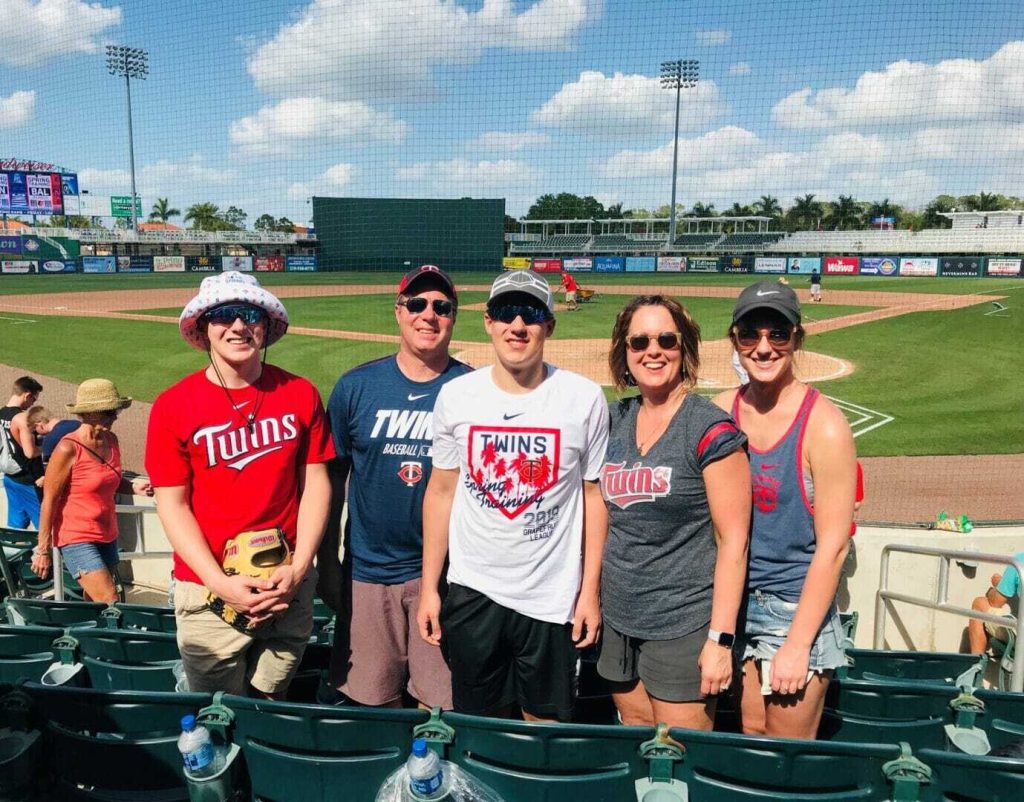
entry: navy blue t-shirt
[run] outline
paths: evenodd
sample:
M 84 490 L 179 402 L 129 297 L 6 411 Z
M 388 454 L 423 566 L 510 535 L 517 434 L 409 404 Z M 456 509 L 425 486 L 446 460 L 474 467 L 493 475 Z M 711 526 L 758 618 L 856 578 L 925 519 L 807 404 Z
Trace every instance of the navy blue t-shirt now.
M 54 450 L 61 439 L 65 436 L 77 430 L 82 425 L 80 421 L 72 419 L 65 419 L 58 422 L 51 431 L 42 438 L 40 449 L 41 455 L 44 463 L 48 462 Z
M 354 580 L 377 584 L 398 584 L 419 577 L 422 572 L 422 501 L 431 470 L 432 425 L 433 407 L 440 388 L 449 381 L 473 369 L 452 358 L 444 372 L 434 380 L 420 383 L 410 380 L 400 371 L 395 354 L 354 368 L 340 377 L 331 395 L 327 408 L 338 458 L 350 461 L 346 535 Z

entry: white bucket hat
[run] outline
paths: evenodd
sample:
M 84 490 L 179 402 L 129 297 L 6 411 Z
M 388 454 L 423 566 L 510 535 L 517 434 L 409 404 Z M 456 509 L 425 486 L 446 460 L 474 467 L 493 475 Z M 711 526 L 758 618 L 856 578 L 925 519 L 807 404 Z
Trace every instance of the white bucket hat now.
M 225 271 L 224 273 L 203 279 L 197 295 L 186 305 L 179 319 L 179 330 L 188 343 L 199 350 L 206 351 L 209 347 L 208 338 L 199 323 L 203 315 L 215 307 L 231 303 L 246 303 L 262 308 L 268 317 L 267 346 L 273 344 L 286 333 L 289 323 L 288 313 L 278 298 L 262 287 L 254 276 L 236 271 Z

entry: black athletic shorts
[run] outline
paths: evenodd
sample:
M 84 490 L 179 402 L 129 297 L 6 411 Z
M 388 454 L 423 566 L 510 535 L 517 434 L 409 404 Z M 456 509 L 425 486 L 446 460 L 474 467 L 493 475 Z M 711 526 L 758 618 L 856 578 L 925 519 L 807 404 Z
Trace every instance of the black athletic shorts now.
M 490 715 L 514 704 L 534 716 L 571 722 L 574 708 L 577 651 L 572 643 L 572 624 L 555 624 L 534 619 L 497 604 L 485 595 L 467 587 L 451 584 L 441 609 L 442 647 L 452 673 L 453 703 L 455 712 L 477 715 Z

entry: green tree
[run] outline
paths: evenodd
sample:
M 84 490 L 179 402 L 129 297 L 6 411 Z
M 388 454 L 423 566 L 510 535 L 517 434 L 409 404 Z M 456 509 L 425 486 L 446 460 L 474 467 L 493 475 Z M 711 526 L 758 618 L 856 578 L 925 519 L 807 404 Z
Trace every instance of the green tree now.
M 244 230 L 247 217 L 247 213 L 238 207 L 231 205 L 221 216 L 223 222 L 232 229 L 239 230 Z
M 521 226 L 519 222 L 515 217 L 505 214 L 504 217 L 504 233 L 519 233 Z
M 959 199 L 961 207 L 968 211 L 995 211 L 1003 208 L 1000 202 L 1000 197 L 993 193 L 981 192 L 976 194 L 963 196 Z
M 534 204 L 528 210 L 526 218 L 533 220 L 575 220 L 598 219 L 606 216 L 604 206 L 592 196 L 579 196 L 572 193 L 560 193 L 556 195 L 548 193 L 538 197 Z
M 866 221 L 870 224 L 871 220 L 881 217 L 889 217 L 894 219 L 896 225 L 906 225 L 902 219 L 905 213 L 902 207 L 896 204 L 891 203 L 887 197 L 881 201 L 874 201 L 866 204 L 864 214 Z
M 275 230 L 285 233 L 295 233 L 295 223 L 286 217 L 282 216 L 277 221 L 275 225 Z
M 181 215 L 180 210 L 170 206 L 167 198 L 158 198 L 154 204 L 149 215 L 149 221 L 159 221 L 165 223 L 172 217 L 177 217 Z
M 950 195 L 944 194 L 938 196 L 931 201 L 925 208 L 922 220 L 922 228 L 951 228 L 952 222 L 949 218 L 943 217 L 940 213 L 953 211 L 957 206 L 957 199 Z
M 275 218 L 270 214 L 264 213 L 257 218 L 254 223 L 253 228 L 258 231 L 274 231 L 277 223 Z
M 825 225 L 829 228 L 840 230 L 857 229 L 862 223 L 862 210 L 860 204 L 850 195 L 840 195 L 837 200 L 829 202 L 825 216 Z
M 223 221 L 220 216 L 220 211 L 218 206 L 209 202 L 205 202 L 192 205 L 187 209 L 184 217 L 184 221 L 191 224 L 192 229 L 206 231 L 213 231 L 218 230 Z
M 611 219 L 621 219 L 624 217 L 623 208 L 623 204 L 620 202 L 606 207 L 605 212 L 605 217 Z
M 717 216 L 714 204 L 705 204 L 697 201 L 692 207 L 689 213 L 690 216 L 697 217 L 710 217 Z
M 758 215 L 774 218 L 782 217 L 783 210 L 776 197 L 768 195 L 762 195 L 759 200 L 754 202 L 753 206 Z
M 789 230 L 817 228 L 822 216 L 823 207 L 821 202 L 815 200 L 815 194 L 809 193 L 794 199 L 794 204 L 787 212 Z
M 744 205 L 734 201 L 732 206 L 723 212 L 724 216 L 735 217 L 745 217 L 754 214 L 752 207 L 748 205 Z M 733 231 L 738 232 L 746 229 L 747 224 L 737 221 L 733 223 Z

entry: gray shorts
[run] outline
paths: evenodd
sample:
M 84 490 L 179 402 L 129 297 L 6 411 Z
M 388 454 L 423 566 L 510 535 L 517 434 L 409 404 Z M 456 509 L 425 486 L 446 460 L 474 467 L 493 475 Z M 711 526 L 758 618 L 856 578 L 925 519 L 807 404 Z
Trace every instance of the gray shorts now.
M 708 626 L 686 635 L 669 640 L 646 640 L 621 634 L 612 627 L 604 625 L 597 671 L 601 676 L 611 682 L 625 683 L 641 680 L 646 690 L 652 697 L 669 702 L 692 702 L 702 700 L 701 687 L 701 674 L 698 661 L 707 639 Z

